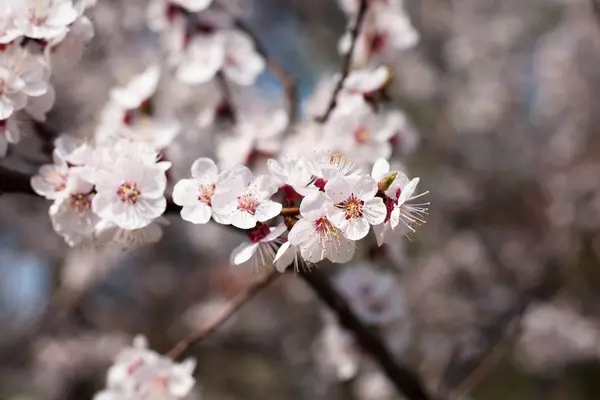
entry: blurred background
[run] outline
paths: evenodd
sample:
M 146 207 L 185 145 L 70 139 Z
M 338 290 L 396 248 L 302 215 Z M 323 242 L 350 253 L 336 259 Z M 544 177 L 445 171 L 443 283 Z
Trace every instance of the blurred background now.
M 421 141 L 413 155 L 401 159 L 412 176 L 420 176 L 423 190 L 430 190 L 431 215 L 413 239 L 376 251 L 368 246 L 361 248 L 354 266 L 323 266 L 335 277 L 344 269 L 367 265 L 392 277 L 403 300 L 390 306 L 402 316 L 396 335 L 397 357 L 420 374 L 431 391 L 478 399 L 596 399 L 600 397 L 600 189 L 600 90 L 600 18 L 592 12 L 590 0 L 405 0 L 406 9 L 422 39 L 418 45 L 387 60 L 395 75 L 389 94 L 395 107 L 403 108 L 414 124 Z M 119 350 L 137 333 L 146 334 L 153 349 L 164 352 L 191 330 L 205 326 L 231 298 L 256 278 L 248 268 L 231 267 L 227 258 L 241 237 L 220 225 L 191 225 L 172 215 L 159 244 L 111 251 L 90 247 L 70 249 L 52 229 L 45 199 L 23 195 L 1 195 L 0 206 L 0 400 L 86 400 L 103 387 L 106 370 Z M 342 379 L 330 370 L 346 353 L 331 350 L 331 318 L 303 281 L 289 274 L 255 298 L 222 329 L 191 352 L 198 360 L 196 395 L 208 400 L 345 399 L 370 400 L 399 399 L 376 367 L 365 358 L 352 378 Z M 145 0 L 100 0 L 90 14 L 97 33 L 81 58 L 66 59 L 52 72 L 58 99 L 47 124 L 52 131 L 84 134 L 92 129 L 111 87 L 138 73 L 155 57 L 157 36 L 145 27 Z M 337 44 L 347 21 L 335 0 L 242 0 L 230 2 L 266 46 L 270 54 L 298 79 L 301 98 L 305 102 L 322 80 L 340 68 Z M 187 127 L 169 152 L 175 178 L 184 178 L 193 159 L 211 153 L 209 134 L 194 125 L 199 109 L 214 96 L 214 86 L 184 87 L 175 83 L 162 89 L 171 103 L 182 104 L 176 117 Z M 267 107 L 281 103 L 282 93 L 273 76 L 265 71 L 255 88 L 235 90 L 236 104 L 259 103 Z M 27 135 L 4 165 L 31 173 L 47 161 L 35 134 Z

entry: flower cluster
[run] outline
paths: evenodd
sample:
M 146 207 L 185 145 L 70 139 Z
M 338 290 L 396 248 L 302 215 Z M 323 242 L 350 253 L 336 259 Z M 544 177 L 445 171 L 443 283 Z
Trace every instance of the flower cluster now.
M 195 382 L 192 374 L 195 368 L 195 361 L 190 359 L 180 363 L 176 363 L 172 360 L 149 349 L 146 339 L 141 336 L 134 338 L 133 347 L 124 349 L 118 354 L 114 364 L 110 368 L 107 375 L 106 389 L 96 394 L 93 400 L 130 400 L 149 399 L 172 400 L 182 399 L 190 393 Z
M 404 8 L 404 0 L 368 0 L 368 7 L 366 13 L 364 26 L 356 42 L 353 59 L 356 64 L 363 65 L 383 57 L 391 51 L 399 51 L 414 47 L 419 42 L 419 35 L 413 26 Z M 340 5 L 351 21 L 355 19 L 360 10 L 360 0 L 339 0 Z M 339 50 L 343 53 L 347 53 L 350 49 L 352 42 L 351 29 L 339 41 Z
M 176 77 L 182 82 L 193 85 L 205 83 L 213 79 L 220 72 L 227 79 L 240 85 L 252 85 L 265 67 L 265 61 L 255 48 L 255 43 L 249 35 L 233 27 L 232 22 L 228 15 L 208 8 L 213 1 L 207 0 L 152 0 L 148 10 L 148 24 L 151 29 L 160 32 L 169 64 L 174 68 Z
M 6 155 L 9 143 L 14 144 L 19 141 L 19 131 L 15 116 L 17 112 L 23 110 L 36 120 L 44 121 L 46 114 L 54 104 L 55 94 L 49 81 L 53 55 L 56 49 L 64 45 L 67 36 L 79 35 L 81 44 L 90 39 L 93 34 L 93 29 L 90 22 L 83 14 L 86 9 L 94 4 L 95 0 L 23 0 L 19 1 L 5 1 L 0 4 L 0 159 Z
M 410 201 L 421 195 L 413 195 L 419 178 L 410 180 L 400 171 L 391 171 L 388 164 L 383 158 L 375 164 L 371 175 L 366 174 L 344 156 L 336 153 L 325 153 L 309 158 L 296 158 L 283 161 L 269 160 L 270 175 L 254 175 L 247 167 L 239 166 L 219 173 L 216 163 L 207 158 L 199 158 L 191 167 L 191 179 L 183 179 L 174 186 L 173 201 L 182 207 L 181 218 L 196 224 L 207 223 L 211 217 L 218 223 L 235 226 L 246 231 L 249 241 L 236 248 L 232 255 L 232 263 L 237 264 L 251 261 L 255 267 L 273 264 L 281 271 L 293 263 L 298 268 L 300 262 L 316 263 L 324 259 L 339 263 L 346 263 L 354 256 L 355 242 L 366 237 L 372 226 L 380 246 L 396 234 L 404 235 L 414 231 L 415 227 L 423 223 L 428 203 L 415 204 Z M 280 215 L 286 216 L 285 224 L 269 225 L 269 221 Z M 283 205 L 271 199 L 279 191 L 284 197 L 283 202 L 288 208 L 284 210 Z M 280 237 L 287 231 L 286 226 L 290 229 L 287 238 Z M 297 212 L 290 215 L 287 210 L 297 208 Z

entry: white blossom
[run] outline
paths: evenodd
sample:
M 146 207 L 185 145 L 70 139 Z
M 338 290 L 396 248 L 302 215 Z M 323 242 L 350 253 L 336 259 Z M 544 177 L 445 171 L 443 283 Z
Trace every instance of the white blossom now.
M 271 177 L 265 175 L 261 175 L 254 177 L 251 171 L 245 167 L 241 166 L 229 178 L 224 181 L 216 191 L 212 199 L 213 209 L 226 216 L 232 225 L 241 229 L 249 229 L 254 227 L 257 222 L 264 222 L 278 215 L 282 209 L 282 205 L 271 200 L 270 197 L 277 192 L 277 186 Z
M 100 219 L 92 210 L 92 200 L 94 196 L 93 190 L 94 186 L 93 184 L 84 180 L 79 167 L 71 168 L 66 185 L 61 197 L 56 200 L 50 208 L 49 212 L 54 230 L 63 237 L 69 245 L 74 246 L 80 243 L 84 240 L 92 236 Z
M 107 375 L 106 389 L 95 396 L 93 400 L 131 400 L 148 399 L 173 400 L 182 399 L 190 393 L 195 382 L 192 374 L 195 368 L 196 362 L 191 359 L 178 363 L 149 349 L 146 338 L 139 336 L 134 339 L 133 347 L 124 349 L 118 354 L 114 364 L 110 368 Z
M 213 0 L 171 0 L 172 4 L 178 5 L 190 12 L 198 12 L 207 9 L 211 4 Z
M 79 15 L 78 11 L 74 6 L 72 0 L 21 0 L 15 7 L 15 18 L 14 22 L 17 28 L 21 30 L 25 36 L 36 39 L 51 39 L 62 34 L 67 30 L 69 25 L 75 21 Z
M 92 202 L 92 209 L 102 218 L 124 229 L 138 229 L 143 228 L 162 215 L 166 208 L 166 200 L 164 193 L 166 186 L 166 178 L 164 168 L 157 164 L 146 164 L 137 159 L 119 158 L 111 170 L 97 172 L 96 187 L 97 193 Z
M 214 162 L 208 158 L 199 158 L 192 164 L 191 171 L 191 179 L 183 179 L 177 182 L 173 189 L 173 200 L 175 204 L 182 206 L 181 217 L 185 220 L 195 224 L 203 224 L 208 222 L 212 216 L 217 222 L 225 224 L 228 223 L 226 218 L 212 209 L 212 197 L 222 181 L 230 175 L 230 171 L 225 171 L 219 174 L 218 168 Z
M 22 35 L 21 31 L 16 27 L 14 23 L 13 6 L 8 2 L 4 2 L 0 4 L 0 44 L 8 44 Z
M 31 178 L 31 185 L 34 191 L 39 195 L 51 200 L 61 197 L 66 188 L 69 175 L 69 167 L 67 162 L 58 150 L 53 150 L 53 164 L 44 165 L 39 169 L 38 173 Z
M 333 262 L 340 263 L 348 262 L 354 255 L 355 247 L 354 242 L 343 235 L 342 231 L 334 226 L 328 218 L 328 214 L 332 213 L 334 207 L 328 196 L 320 192 L 315 192 L 304 198 L 300 206 L 300 213 L 302 218 L 296 222 L 290 231 L 288 236 L 288 240 L 291 245 L 296 246 L 300 249 L 301 255 L 304 260 L 312 263 L 316 263 L 326 258 Z
M 364 238 L 369 232 L 370 225 L 376 225 L 384 222 L 386 215 L 386 208 L 381 198 L 375 196 L 378 190 L 376 182 L 370 176 L 361 176 L 354 178 L 350 178 L 338 177 L 328 182 L 325 187 L 325 192 L 329 197 L 333 203 L 333 207 L 328 212 L 328 217 L 332 224 L 341 230 L 348 239 L 357 240 Z

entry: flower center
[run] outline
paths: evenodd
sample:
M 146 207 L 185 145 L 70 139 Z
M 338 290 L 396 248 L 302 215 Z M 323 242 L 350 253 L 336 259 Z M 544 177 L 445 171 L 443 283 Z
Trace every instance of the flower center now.
M 203 185 L 199 185 L 198 200 L 203 203 L 209 206 L 211 206 L 211 199 L 215 192 L 215 185 L 213 184 L 201 184 Z
M 355 141 L 359 144 L 365 144 L 371 141 L 372 134 L 371 133 L 366 127 L 360 127 L 355 131 L 354 135 Z
M 258 201 L 254 196 L 248 195 L 243 195 L 239 197 L 238 198 L 238 210 L 246 211 L 247 212 L 253 215 L 255 214 L 256 209 L 258 205 Z
M 343 202 L 336 204 L 336 208 L 337 207 L 344 210 L 345 214 L 345 219 L 348 220 L 359 218 L 363 216 L 364 201 L 356 198 L 354 194 L 351 194 L 349 198 Z
M 248 236 L 253 243 L 257 243 L 265 237 L 270 233 L 270 229 L 268 225 L 259 223 L 254 228 L 250 229 L 247 233 Z
M 320 234 L 322 236 L 332 236 L 330 235 L 336 236 L 337 234 L 336 229 L 330 222 L 327 217 L 321 217 L 315 221 L 315 228 L 316 232 Z
M 131 204 L 135 204 L 141 194 L 136 183 L 134 182 L 125 182 L 120 185 L 117 191 L 117 195 L 120 197 L 121 201 Z
M 69 202 L 70 209 L 78 214 L 82 214 L 87 211 L 91 209 L 91 195 L 83 193 L 74 193 L 70 195 Z

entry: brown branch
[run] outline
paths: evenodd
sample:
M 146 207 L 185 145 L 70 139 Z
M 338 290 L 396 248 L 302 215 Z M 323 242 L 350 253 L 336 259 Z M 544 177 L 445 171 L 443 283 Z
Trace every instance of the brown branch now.
M 318 122 L 322 123 L 326 122 L 337 105 L 338 97 L 345 84 L 345 81 L 350 73 L 353 55 L 360 32 L 364 23 L 368 8 L 368 0 L 361 0 L 357 16 L 353 26 L 350 30 L 351 43 L 348 51 L 343 57 L 341 69 L 341 75 L 337 83 L 333 92 L 327 108 L 324 114 L 316 119 Z
M 184 353 L 221 327 L 224 324 L 251 299 L 275 281 L 281 274 L 277 271 L 273 271 L 252 284 L 244 291 L 235 296 L 231 301 L 226 310 L 211 323 L 201 329 L 190 334 L 178 343 L 170 350 L 165 355 L 175 360 L 181 357 Z
M 353 311 L 347 301 L 336 289 L 322 272 L 318 270 L 301 273 L 300 277 L 314 290 L 322 301 L 326 303 L 337 316 L 341 325 L 353 333 L 358 343 L 381 367 L 383 371 L 399 392 L 403 393 L 408 400 L 427 400 L 431 398 L 427 393 L 418 375 L 405 366 L 397 362 L 391 354 L 388 348 L 375 332 L 365 325 Z
M 279 62 L 270 56 L 266 48 L 262 42 L 249 26 L 242 19 L 236 19 L 234 22 L 235 27 L 251 37 L 255 45 L 257 51 L 265 60 L 267 67 L 279 82 L 283 89 L 286 106 L 286 110 L 288 115 L 288 130 L 295 125 L 298 117 L 298 100 L 297 81 Z
M 300 214 L 300 210 L 299 207 L 293 207 L 289 208 L 283 208 L 280 213 L 281 216 L 287 217 L 292 216 L 296 216 Z
M 35 194 L 30 184 L 30 176 L 26 174 L 16 171 L 0 166 L 0 194 L 5 193 L 12 193 Z

